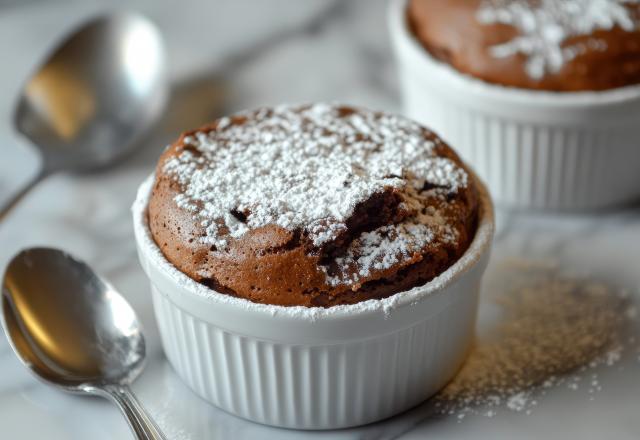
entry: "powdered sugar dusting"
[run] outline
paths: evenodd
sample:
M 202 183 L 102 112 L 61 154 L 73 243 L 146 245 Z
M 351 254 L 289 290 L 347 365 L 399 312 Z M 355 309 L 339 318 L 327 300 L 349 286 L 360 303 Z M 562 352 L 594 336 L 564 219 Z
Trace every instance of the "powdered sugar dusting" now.
M 558 72 L 568 62 L 588 50 L 607 50 L 606 42 L 593 37 L 583 44 L 566 44 L 567 40 L 572 37 L 589 35 L 598 30 L 609 30 L 616 26 L 630 32 L 639 29 L 639 24 L 630 13 L 627 6 L 640 4 L 640 0 L 483 0 L 476 16 L 480 22 L 487 24 L 505 24 L 515 27 L 520 34 L 508 42 L 491 47 L 494 57 L 500 58 L 521 54 L 527 57 L 525 68 L 530 77 L 540 80 L 545 74 Z
M 333 285 L 358 282 L 358 280 L 369 276 L 373 270 L 383 270 L 391 267 L 403 260 L 410 259 L 412 254 L 419 254 L 425 244 L 430 242 L 434 236 L 433 232 L 428 226 L 418 223 L 408 223 L 397 226 L 384 226 L 374 231 L 364 233 L 352 243 L 345 256 L 337 258 L 336 262 L 340 269 L 337 276 L 329 277 L 329 281 Z
M 408 264 L 419 258 L 425 245 L 435 240 L 437 235 L 444 242 L 451 242 L 456 240 L 458 234 L 456 230 L 450 227 L 433 206 L 422 208 L 418 193 L 410 190 L 407 195 L 408 209 L 416 209 L 417 213 L 409 220 L 397 225 L 385 225 L 373 231 L 363 233 L 350 244 L 345 255 L 337 258 L 335 262 L 337 269 L 333 275 L 328 277 L 329 283 L 333 285 L 344 284 L 357 284 L 359 280 L 370 276 L 373 271 L 383 271 L 401 262 Z
M 427 131 L 419 125 L 402 117 L 362 110 L 355 111 L 324 104 L 302 107 L 284 106 L 245 113 L 221 120 L 212 132 L 198 132 L 183 141 L 189 148 L 165 163 L 163 170 L 183 185 L 184 191 L 175 200 L 179 206 L 192 212 L 206 229 L 203 241 L 222 249 L 229 245 L 229 239 L 239 238 L 251 229 L 274 224 L 290 230 L 302 229 L 318 247 L 336 238 L 346 227 L 345 223 L 359 203 L 388 188 L 398 189 L 407 205 L 415 203 L 415 190 L 428 183 L 452 191 L 467 185 L 467 172 L 449 159 L 437 156 L 435 147 L 439 140 L 426 140 Z M 397 255 L 410 253 L 414 246 L 423 246 L 434 233 L 415 224 L 417 219 L 412 217 L 392 231 L 374 231 L 357 243 L 388 244 L 388 254 L 376 256 L 374 266 L 389 262 Z

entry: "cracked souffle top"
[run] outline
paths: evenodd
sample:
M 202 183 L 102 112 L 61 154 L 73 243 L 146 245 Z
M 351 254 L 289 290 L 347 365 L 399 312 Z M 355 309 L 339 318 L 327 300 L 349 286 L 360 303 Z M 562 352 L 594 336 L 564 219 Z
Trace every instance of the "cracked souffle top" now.
M 640 0 L 409 0 L 408 9 L 409 24 L 417 38 L 434 57 L 449 64 L 458 70 L 492 83 L 523 88 L 564 91 L 605 90 L 640 83 Z
M 305 106 L 283 106 L 239 113 L 182 135 L 160 158 L 148 208 L 149 226 L 153 237 L 167 259 L 185 274 L 217 291 L 261 303 L 281 305 L 328 306 L 381 298 L 421 285 L 443 272 L 463 254 L 473 237 L 477 218 L 478 198 L 474 181 L 456 154 L 433 133 L 414 122 L 399 116 L 348 107 L 317 104 Z

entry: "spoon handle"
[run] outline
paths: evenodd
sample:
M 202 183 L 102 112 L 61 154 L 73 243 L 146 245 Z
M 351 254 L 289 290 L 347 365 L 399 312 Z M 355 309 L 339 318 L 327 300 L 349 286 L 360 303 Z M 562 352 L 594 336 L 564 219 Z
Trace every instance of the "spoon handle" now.
M 166 440 L 160 429 L 135 396 L 129 387 L 125 385 L 112 385 L 104 388 L 104 390 L 112 399 L 120 409 L 125 416 L 131 429 L 138 440 Z
M 0 222 L 2 222 L 13 208 L 21 201 L 23 197 L 29 193 L 36 185 L 50 174 L 43 168 L 36 173 L 20 190 L 9 198 L 0 208 Z

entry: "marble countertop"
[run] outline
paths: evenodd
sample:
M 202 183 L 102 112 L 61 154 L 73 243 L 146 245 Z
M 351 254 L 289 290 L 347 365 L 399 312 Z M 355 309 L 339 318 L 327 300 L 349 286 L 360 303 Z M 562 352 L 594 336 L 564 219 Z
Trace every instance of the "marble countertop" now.
M 88 262 L 111 281 L 136 308 L 146 329 L 150 359 L 147 369 L 133 387 L 171 439 L 328 438 L 351 439 L 415 439 L 422 438 L 467 439 L 525 438 L 636 439 L 640 431 L 640 352 L 634 342 L 640 331 L 632 316 L 633 304 L 640 299 L 640 206 L 589 215 L 543 215 L 498 211 L 498 232 L 482 295 L 480 333 L 500 325 L 501 314 L 494 311 L 493 294 L 508 292 L 506 280 L 516 269 L 535 279 L 540 263 L 588 282 L 596 279 L 629 292 L 629 320 L 624 347 L 610 361 L 596 363 L 544 387 L 527 389 L 528 403 L 525 408 L 507 404 L 477 405 L 468 412 L 443 415 L 436 412 L 432 401 L 389 420 L 364 427 L 332 432 L 303 432 L 271 428 L 240 420 L 203 402 L 181 383 L 164 358 L 150 303 L 149 288 L 135 254 L 129 209 L 137 186 L 152 169 L 161 149 L 183 129 L 193 127 L 225 113 L 266 104 L 312 101 L 337 101 L 400 112 L 394 67 L 386 31 L 385 1 L 270 0 L 263 2 L 182 0 L 179 7 L 151 0 L 117 1 L 111 2 L 11 2 L 0 9 L 0 158 L 0 200 L 7 197 L 37 169 L 37 156 L 10 126 L 13 105 L 23 80 L 64 30 L 98 10 L 130 7 L 149 15 L 163 29 L 169 50 L 173 90 L 169 109 L 160 125 L 132 157 L 108 171 L 90 175 L 57 175 L 46 180 L 25 199 L 0 227 L 0 268 L 20 249 L 32 245 L 60 246 Z M 128 427 L 112 405 L 102 400 L 66 395 L 39 383 L 21 366 L 0 333 L 0 438 L 97 439 L 129 438 Z

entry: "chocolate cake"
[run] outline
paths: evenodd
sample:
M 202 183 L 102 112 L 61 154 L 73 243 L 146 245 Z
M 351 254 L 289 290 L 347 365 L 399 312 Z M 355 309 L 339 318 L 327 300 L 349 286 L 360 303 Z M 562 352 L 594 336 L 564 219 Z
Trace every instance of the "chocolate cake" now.
M 475 183 L 456 153 L 433 133 L 414 122 L 395 115 L 343 106 L 319 105 L 269 107 L 225 117 L 199 129 L 185 133 L 163 153 L 157 166 L 155 181 L 148 207 L 149 225 L 153 237 L 167 259 L 187 276 L 218 291 L 260 303 L 327 307 L 386 297 L 425 283 L 442 273 L 463 255 L 474 235 L 478 212 L 478 198 Z
M 409 25 L 417 38 L 431 55 L 460 71 L 491 83 L 522 88 L 556 91 L 573 91 L 604 90 L 640 83 L 640 1 L 636 0 L 409 0 L 407 14 Z

